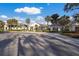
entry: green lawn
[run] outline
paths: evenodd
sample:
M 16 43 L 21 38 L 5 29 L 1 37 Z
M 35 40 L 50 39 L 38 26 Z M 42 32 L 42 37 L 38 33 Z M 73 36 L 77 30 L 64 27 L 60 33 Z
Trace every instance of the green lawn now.
M 4 32 L 4 30 L 2 29 L 0 29 L 0 32 Z

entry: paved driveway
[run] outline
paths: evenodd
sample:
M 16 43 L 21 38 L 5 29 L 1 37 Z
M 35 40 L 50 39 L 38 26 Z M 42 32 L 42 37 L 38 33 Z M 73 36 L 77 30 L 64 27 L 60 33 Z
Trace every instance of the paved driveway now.
M 0 55 L 7 56 L 17 56 L 15 55 L 22 56 L 79 56 L 79 40 L 77 39 L 72 38 L 65 36 L 55 33 L 39 33 L 41 32 L 37 33 L 25 32 L 17 32 L 13 33 L 8 33 L 0 34 Z

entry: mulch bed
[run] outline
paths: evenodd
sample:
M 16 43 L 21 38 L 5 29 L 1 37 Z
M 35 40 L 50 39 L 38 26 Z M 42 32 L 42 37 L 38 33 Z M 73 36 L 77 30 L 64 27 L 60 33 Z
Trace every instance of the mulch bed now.
M 79 32 L 76 32 L 72 33 L 62 33 L 65 35 L 76 38 L 79 38 Z

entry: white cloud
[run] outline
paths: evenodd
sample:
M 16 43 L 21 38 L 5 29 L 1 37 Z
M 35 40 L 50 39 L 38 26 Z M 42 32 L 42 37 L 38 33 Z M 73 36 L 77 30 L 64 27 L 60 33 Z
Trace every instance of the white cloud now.
M 31 24 L 37 23 L 33 20 L 31 20 Z
M 45 18 L 41 16 L 37 16 L 36 19 L 38 20 L 43 19 Z
M 29 14 L 40 14 L 41 13 L 41 9 L 40 8 L 32 7 L 25 7 L 23 8 L 19 8 L 15 9 L 15 13 L 16 12 L 22 13 L 21 12 Z
M 38 23 L 42 24 L 46 24 L 46 22 L 43 16 L 37 16 L 35 21 Z
M 12 17 L 15 18 L 17 20 L 18 20 L 19 23 L 25 23 L 25 18 L 20 17 L 16 16 L 17 17 Z
M 18 17 L 12 17 L 18 20 L 24 20 L 24 18 L 20 17 L 16 16 Z
M 1 18 L 7 18 L 5 19 L 9 18 L 5 15 L 0 15 Z

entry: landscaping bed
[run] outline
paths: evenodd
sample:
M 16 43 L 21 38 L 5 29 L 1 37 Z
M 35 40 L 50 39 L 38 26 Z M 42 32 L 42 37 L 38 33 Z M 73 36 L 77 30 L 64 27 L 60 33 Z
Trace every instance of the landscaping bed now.
M 4 30 L 2 29 L 0 29 L 0 33 L 4 32 Z
M 74 32 L 72 33 L 63 33 L 63 35 L 70 36 L 70 37 L 79 38 L 79 32 Z

